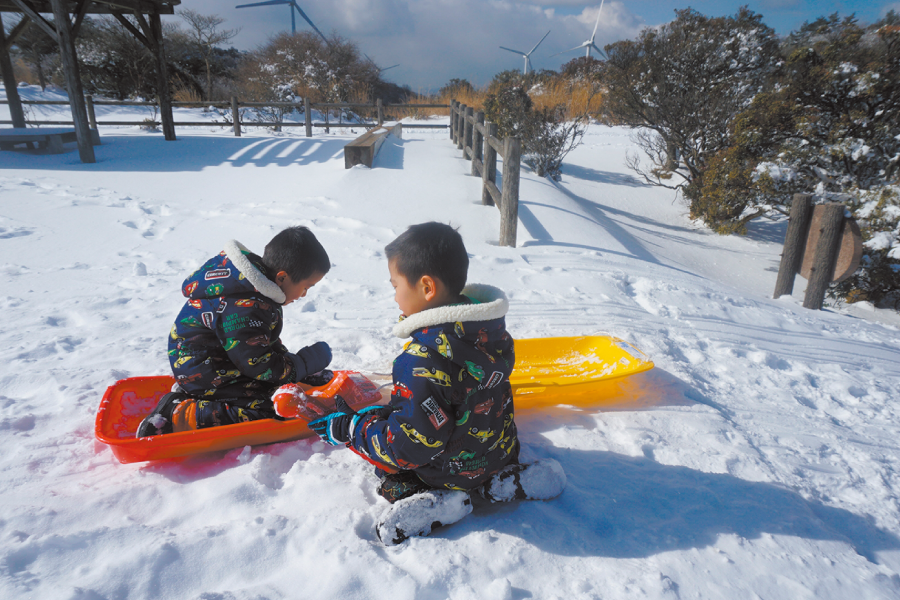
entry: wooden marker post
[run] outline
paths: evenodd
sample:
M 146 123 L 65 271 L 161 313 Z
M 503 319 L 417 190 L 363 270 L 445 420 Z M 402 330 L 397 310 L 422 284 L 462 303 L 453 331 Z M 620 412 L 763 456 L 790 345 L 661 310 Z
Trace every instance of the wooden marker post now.
M 795 194 L 793 200 L 774 294 L 775 300 L 783 295 L 790 295 L 793 290 L 795 276 L 799 271 L 804 252 L 809 225 L 812 212 L 812 202 L 813 196 L 808 194 Z
M 807 309 L 821 310 L 827 288 L 833 277 L 840 247 L 845 207 L 841 204 L 825 204 L 823 208 L 818 240 L 803 305 Z

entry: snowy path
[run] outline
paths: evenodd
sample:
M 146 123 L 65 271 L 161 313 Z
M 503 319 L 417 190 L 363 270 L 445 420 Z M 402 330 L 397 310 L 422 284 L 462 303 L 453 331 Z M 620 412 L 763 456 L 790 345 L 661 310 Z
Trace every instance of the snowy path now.
M 795 297 L 771 300 L 783 223 L 762 224 L 747 238 L 722 238 L 696 228 L 667 192 L 635 184 L 623 165 L 628 133 L 596 127 L 571 157 L 558 186 L 523 171 L 519 249 L 497 247 L 498 210 L 480 205 L 480 185 L 443 132 L 414 132 L 382 149 L 377 168 L 343 170 L 342 137 L 183 135 L 174 144 L 140 132 L 109 133 L 95 166 L 80 165 L 74 152 L 53 156 L 0 153 L 0 450 L 0 598 L 294 598 L 655 598 L 896 598 L 900 593 L 900 413 L 900 330 L 833 311 L 806 312 Z M 407 225 L 433 218 L 460 226 L 471 255 L 470 281 L 498 284 L 511 295 L 510 328 L 519 338 L 613 332 L 648 352 L 658 366 L 642 382 L 658 396 L 639 409 L 598 412 L 562 408 L 517 415 L 527 456 L 551 456 L 564 464 L 570 487 L 554 502 L 484 507 L 444 532 L 385 550 L 371 529 L 385 502 L 376 498 L 370 470 L 354 455 L 307 440 L 162 464 L 121 466 L 92 436 L 94 411 L 105 387 L 121 377 L 167 373 L 164 339 L 180 303 L 177 290 L 185 275 L 232 237 L 257 250 L 285 224 L 311 225 L 330 252 L 335 267 L 304 303 L 287 309 L 285 342 L 292 348 L 321 338 L 331 343 L 339 367 L 384 371 L 400 345 L 389 332 L 396 315 L 381 249 Z

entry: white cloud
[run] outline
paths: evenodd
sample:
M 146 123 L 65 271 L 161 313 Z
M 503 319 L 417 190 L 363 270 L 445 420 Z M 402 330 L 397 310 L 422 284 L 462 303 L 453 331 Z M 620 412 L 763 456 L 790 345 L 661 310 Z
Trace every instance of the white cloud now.
M 498 71 L 522 68 L 522 59 L 500 49 L 500 45 L 528 50 L 550 29 L 551 33 L 532 56 L 534 68 L 555 69 L 578 54 L 572 53 L 551 57 L 588 39 L 593 29 L 599 3 L 576 14 L 561 14 L 548 6 L 585 5 L 566 0 L 525 2 L 512 2 L 501 0 L 334 0 L 328 3 L 297 0 L 304 11 L 326 35 L 332 31 L 355 42 L 380 65 L 401 64 L 385 74 L 397 83 L 410 85 L 413 90 L 436 89 L 454 77 L 466 78 L 476 85 L 485 85 Z M 290 29 L 290 13 L 285 6 L 256 7 L 238 10 L 217 0 L 189 0 L 190 7 L 202 13 L 217 13 L 228 21 L 222 27 L 242 26 L 242 32 L 233 42 L 239 49 L 251 49 L 265 42 L 269 35 Z M 599 47 L 617 40 L 634 38 L 644 24 L 620 0 L 604 3 L 596 40 Z M 298 18 L 298 30 L 308 29 L 308 25 Z

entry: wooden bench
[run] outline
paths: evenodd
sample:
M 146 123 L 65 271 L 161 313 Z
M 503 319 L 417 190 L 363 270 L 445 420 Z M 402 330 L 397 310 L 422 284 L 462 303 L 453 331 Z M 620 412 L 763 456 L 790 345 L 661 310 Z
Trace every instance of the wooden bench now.
M 402 124 L 398 123 L 390 126 L 381 126 L 370 130 L 348 144 L 344 147 L 345 169 L 348 169 L 358 164 L 363 164 L 371 168 L 375 157 L 384 141 L 390 134 L 402 140 Z
M 56 127 L 58 128 L 50 127 L 46 128 L 0 128 L 0 150 L 13 150 L 16 145 L 26 144 L 28 148 L 33 148 L 36 143 L 38 148 L 46 148 L 49 153 L 56 154 L 65 152 L 64 143 L 77 141 L 76 133 L 74 128 Z M 90 129 L 92 145 L 101 145 L 98 129 Z

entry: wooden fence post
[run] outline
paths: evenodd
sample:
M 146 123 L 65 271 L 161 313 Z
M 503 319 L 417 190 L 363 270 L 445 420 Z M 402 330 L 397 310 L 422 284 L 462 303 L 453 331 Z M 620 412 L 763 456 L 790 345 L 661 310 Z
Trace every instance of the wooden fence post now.
M 503 177 L 500 210 L 501 214 L 500 235 L 500 245 L 516 247 L 519 193 L 519 184 L 521 149 L 521 142 L 517 137 L 505 138 L 503 158 Z
M 467 107 L 463 117 L 464 129 L 463 158 L 466 159 L 470 159 L 473 155 L 473 125 L 470 119 L 473 119 L 474 113 L 474 107 Z
M 449 115 L 450 120 L 449 129 L 450 140 L 455 142 L 455 112 L 456 100 L 451 100 L 450 104 Z
M 486 135 L 484 139 L 484 152 L 482 176 L 483 183 L 482 200 L 482 204 L 486 206 L 491 206 L 495 204 L 492 196 L 487 186 L 487 182 L 496 183 L 496 161 L 497 153 L 495 149 L 489 142 L 489 138 L 496 137 L 498 128 L 497 124 L 490 122 L 485 122 Z
M 383 102 L 381 98 L 378 98 L 376 102 L 377 120 L 379 127 L 383 126 L 384 121 Z
M 807 238 L 812 211 L 812 202 L 813 196 L 808 194 L 794 194 L 792 204 L 774 295 L 775 300 L 783 295 L 791 295 L 796 275 L 799 272 Z
M 465 122 L 464 120 L 467 107 L 465 104 L 460 104 L 457 113 L 457 123 L 456 127 L 457 133 L 457 148 L 461 151 L 464 147 L 464 140 Z
M 92 95 L 86 95 L 85 100 L 86 106 L 88 119 L 90 128 L 96 130 L 98 128 L 93 100 Z
M 240 115 L 238 105 L 238 100 L 237 96 L 231 96 L 231 106 L 233 122 L 233 130 L 236 137 L 241 137 L 241 132 Z
M 841 240 L 842 227 L 844 218 L 844 205 L 833 203 L 823 205 L 820 236 L 817 243 L 813 264 L 805 295 L 803 306 L 810 309 L 821 310 L 826 290 L 833 277 Z
M 312 122 L 311 105 L 309 97 L 305 97 L 304 100 L 305 126 L 305 131 L 306 137 L 312 137 Z
M 473 127 L 472 154 L 472 163 L 471 174 L 475 176 L 479 175 L 479 168 L 484 172 L 483 157 L 483 153 L 484 137 L 477 127 Z M 484 112 L 478 111 L 475 115 L 475 123 L 484 126 Z

